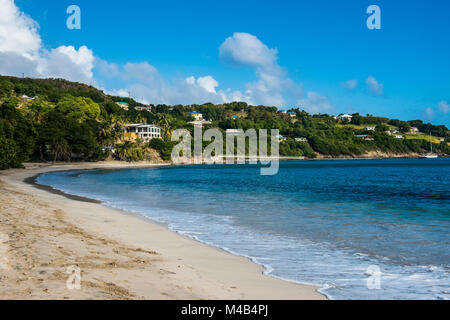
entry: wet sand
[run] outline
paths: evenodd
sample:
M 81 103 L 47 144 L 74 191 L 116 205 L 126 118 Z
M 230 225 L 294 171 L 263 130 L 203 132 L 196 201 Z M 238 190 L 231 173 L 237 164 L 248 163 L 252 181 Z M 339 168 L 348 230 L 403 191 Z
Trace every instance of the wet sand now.
M 314 286 L 298 284 L 263 275 L 263 268 L 246 258 L 234 255 L 180 235 L 159 224 L 104 206 L 98 201 L 81 197 L 67 195 L 51 188 L 33 184 L 35 176 L 49 171 L 102 168 L 118 168 L 153 165 L 149 164 L 129 164 L 118 162 L 63 164 L 51 165 L 29 164 L 25 170 L 16 169 L 0 172 L 0 299 L 204 299 L 325 299 Z M 71 278 L 73 270 L 80 270 L 80 289 L 69 290 L 75 282 Z

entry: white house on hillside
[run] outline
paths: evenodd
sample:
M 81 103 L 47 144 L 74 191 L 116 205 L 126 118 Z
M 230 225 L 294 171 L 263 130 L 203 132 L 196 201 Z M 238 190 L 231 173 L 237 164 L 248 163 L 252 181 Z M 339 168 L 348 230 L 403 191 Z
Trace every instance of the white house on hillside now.
M 142 123 L 140 124 L 132 124 L 126 125 L 125 130 L 126 133 L 134 133 L 141 139 L 146 140 L 150 140 L 156 138 L 161 138 L 161 128 L 155 125 L 151 124 L 148 124 Z
M 29 97 L 26 95 L 22 95 L 21 98 L 24 101 L 29 102 L 27 101 L 32 101 L 39 100 L 39 97 L 37 96 L 32 97 L 34 98 Z
M 337 117 L 340 121 L 348 121 L 350 122 L 352 120 L 353 116 L 348 114 L 342 114 Z
M 123 109 L 127 111 L 129 110 L 129 104 L 125 102 L 116 102 L 117 105 Z
M 203 117 L 201 113 L 197 112 L 190 112 L 189 115 L 191 115 L 196 121 L 200 121 L 203 120 Z
M 152 106 L 151 105 L 148 105 L 144 106 L 138 106 L 134 108 L 138 111 L 146 111 L 151 112 L 152 108 Z

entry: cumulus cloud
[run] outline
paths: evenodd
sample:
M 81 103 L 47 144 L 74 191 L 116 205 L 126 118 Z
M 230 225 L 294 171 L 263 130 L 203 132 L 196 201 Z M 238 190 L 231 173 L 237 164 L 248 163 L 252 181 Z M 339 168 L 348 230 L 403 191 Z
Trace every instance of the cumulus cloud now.
M 251 65 L 265 68 L 275 65 L 277 58 L 277 50 L 269 48 L 260 41 L 256 36 L 246 33 L 234 33 L 232 37 L 227 38 L 222 44 L 219 49 L 219 54 L 222 59 L 230 63 L 238 65 Z
M 59 77 L 74 81 L 87 82 L 91 82 L 93 77 L 92 70 L 94 66 L 94 57 L 92 51 L 83 45 L 77 50 L 71 46 L 61 46 L 55 49 L 48 51 L 43 48 L 42 41 L 38 32 L 39 26 L 33 19 L 21 12 L 15 4 L 13 0 L 0 0 L 0 74 L 19 76 L 25 75 L 31 77 Z
M 210 93 L 216 93 L 216 89 L 215 89 L 219 84 L 215 79 L 210 76 L 204 76 L 206 77 L 201 77 L 196 80 L 198 81 L 196 81 L 199 86 L 205 90 Z
M 438 103 L 438 107 L 440 111 L 446 114 L 450 111 L 450 105 L 445 101 L 441 101 Z
M 37 77 L 41 74 L 38 72 L 39 62 L 37 59 L 31 59 L 28 57 L 18 54 L 14 52 L 0 52 L 0 74 L 5 75 L 17 76 L 21 77 L 23 73 L 24 74 L 31 77 Z
M 35 21 L 20 11 L 13 0 L 0 0 L 0 52 L 13 52 L 17 54 L 31 58 L 35 57 L 41 47 L 41 39 L 38 32 L 39 26 Z
M 51 50 L 44 60 L 41 72 L 43 76 L 44 76 L 68 79 L 74 81 L 89 83 L 93 78 L 94 56 L 92 51 L 85 46 L 80 47 L 77 51 L 73 46 L 61 46 Z
M 307 92 L 306 98 L 297 101 L 300 108 L 301 109 L 311 113 L 330 113 L 334 111 L 334 107 L 331 103 L 327 97 L 322 96 L 315 92 Z
M 383 93 L 383 89 L 384 85 L 378 82 L 374 77 L 370 76 L 366 79 L 366 84 L 369 90 L 373 93 L 377 95 L 382 95 Z
M 288 77 L 286 71 L 278 65 L 278 51 L 265 45 L 256 36 L 246 33 L 234 33 L 233 36 L 227 38 L 222 44 L 219 49 L 220 58 L 224 61 L 232 65 L 239 66 L 247 66 L 255 68 L 255 72 L 258 78 L 256 82 L 246 84 L 246 89 L 244 93 L 238 91 L 233 94 L 249 103 L 281 106 L 287 103 L 287 101 L 294 101 L 302 96 L 302 89 L 301 85 L 297 84 Z
M 341 86 L 349 90 L 351 90 L 355 89 L 358 85 L 358 80 L 356 79 L 353 79 L 343 82 L 340 83 Z

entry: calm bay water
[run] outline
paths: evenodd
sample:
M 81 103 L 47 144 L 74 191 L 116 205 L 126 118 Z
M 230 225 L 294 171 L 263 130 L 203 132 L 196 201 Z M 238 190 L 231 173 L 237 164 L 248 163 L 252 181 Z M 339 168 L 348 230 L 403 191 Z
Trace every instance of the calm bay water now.
M 415 159 L 323 161 L 298 161 L 281 163 L 279 174 L 275 176 L 260 176 L 258 166 L 240 165 L 200 166 L 58 172 L 41 175 L 37 183 L 51 186 L 67 193 L 98 199 L 111 206 L 137 212 L 155 220 L 168 223 L 170 228 L 180 233 L 250 258 L 266 267 L 266 272 L 273 276 L 300 282 L 320 285 L 322 293 L 336 299 L 450 299 L 450 158 L 421 160 Z M 379 290 L 367 289 L 368 266 L 376 266 L 381 270 Z

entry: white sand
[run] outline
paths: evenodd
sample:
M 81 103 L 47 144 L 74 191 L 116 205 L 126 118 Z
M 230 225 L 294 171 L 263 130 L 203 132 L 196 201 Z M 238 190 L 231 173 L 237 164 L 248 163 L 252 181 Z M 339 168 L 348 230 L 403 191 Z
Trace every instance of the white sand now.
M 121 212 L 96 203 L 73 200 L 61 195 L 42 190 L 24 182 L 25 178 L 44 172 L 59 170 L 126 167 L 130 165 L 118 162 L 57 165 L 50 166 L 31 165 L 25 170 L 9 170 L 0 173 L 0 299 L 325 299 L 313 286 L 297 284 L 263 275 L 262 267 L 243 257 L 236 256 L 177 234 L 160 225 Z M 81 270 L 81 289 L 69 290 L 65 284 L 70 275 L 66 273 L 67 267 L 77 265 Z

